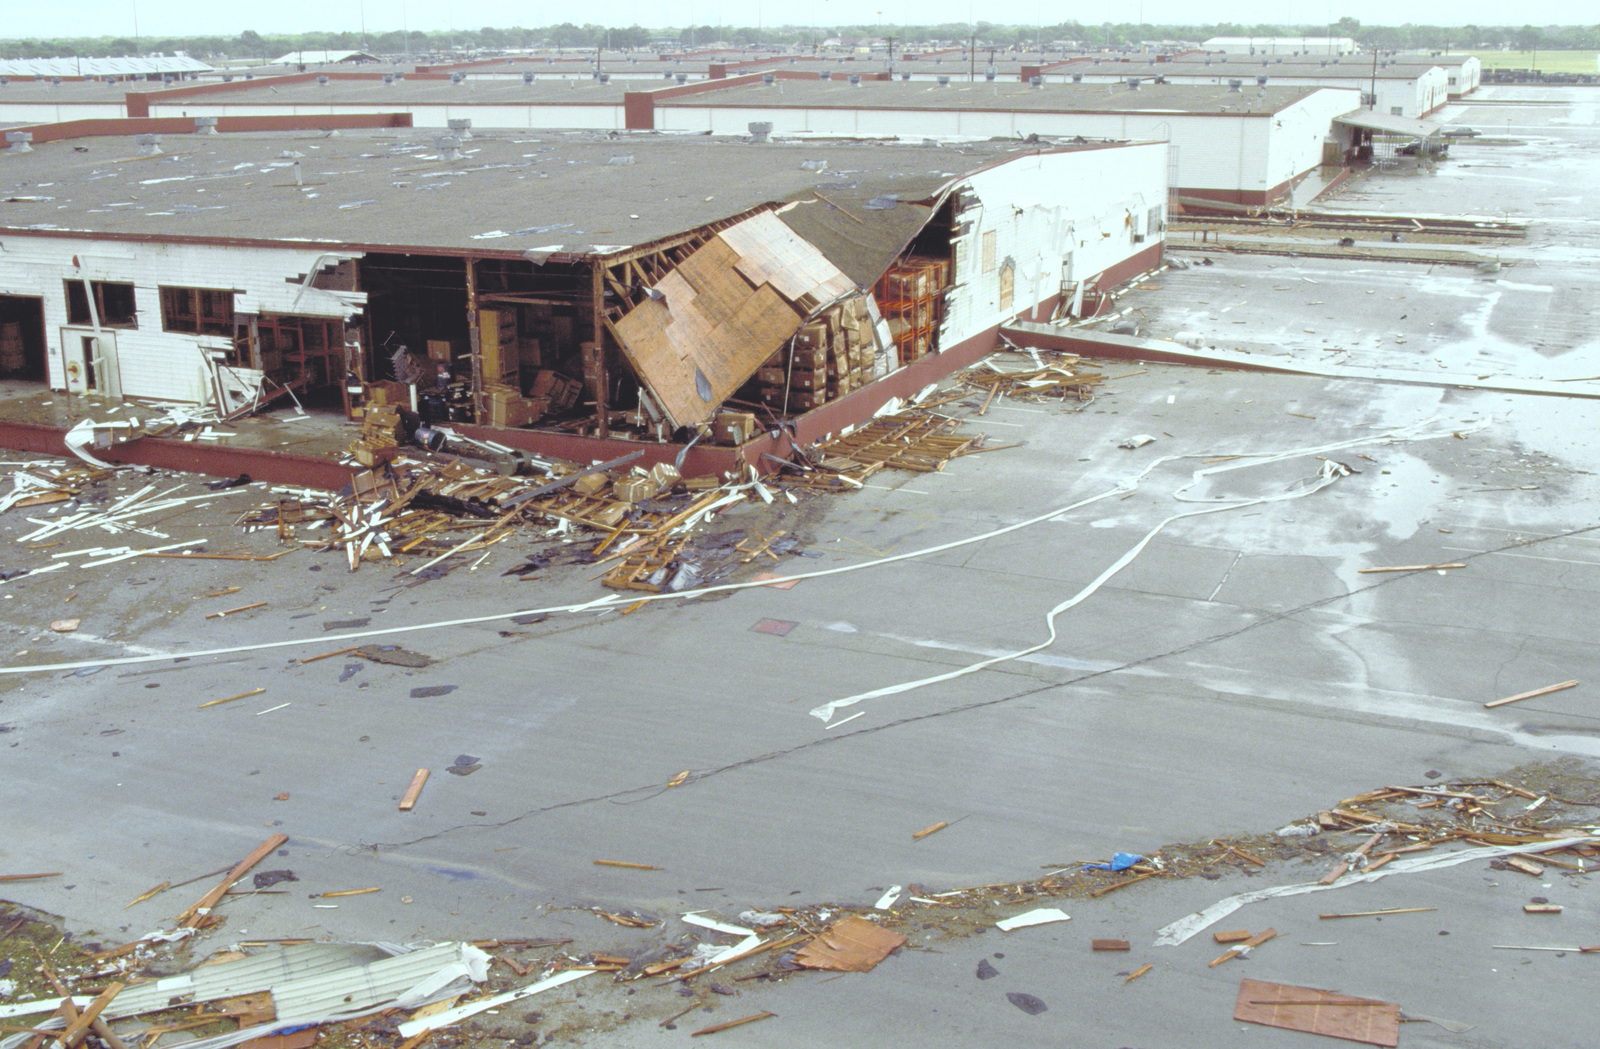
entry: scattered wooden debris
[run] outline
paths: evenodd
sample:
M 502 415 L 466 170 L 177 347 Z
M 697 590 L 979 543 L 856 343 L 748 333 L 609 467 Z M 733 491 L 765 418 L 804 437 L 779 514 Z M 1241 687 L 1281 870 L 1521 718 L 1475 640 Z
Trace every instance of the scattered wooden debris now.
M 1580 683 L 1575 679 L 1521 693 L 1501 699 L 1484 703 L 1484 708 L 1493 708 L 1510 704 L 1562 690 L 1573 688 Z
M 1399 1005 L 1378 1000 L 1353 997 L 1329 991 L 1247 979 L 1242 979 L 1233 1018 L 1239 1021 L 1344 1039 L 1394 1049 L 1398 1044 L 1400 1014 Z
M 399 803 L 399 811 L 412 811 L 429 776 L 429 770 L 425 768 L 417 771 L 410 782 Z
M 709 1026 L 692 1032 L 690 1037 L 697 1037 L 740 1026 L 775 1016 L 770 1010 L 734 1020 Z

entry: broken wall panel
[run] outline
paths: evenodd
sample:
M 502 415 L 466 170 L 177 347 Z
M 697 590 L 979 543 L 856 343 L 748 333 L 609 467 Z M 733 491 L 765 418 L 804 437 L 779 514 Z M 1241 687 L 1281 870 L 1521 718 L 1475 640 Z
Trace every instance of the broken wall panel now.
M 792 337 L 812 309 L 854 291 L 855 284 L 815 249 L 766 211 L 714 236 L 653 286 L 662 298 L 644 300 L 613 326 L 622 354 L 675 426 L 694 426 L 710 422 L 718 406 L 755 375 L 758 369 Z

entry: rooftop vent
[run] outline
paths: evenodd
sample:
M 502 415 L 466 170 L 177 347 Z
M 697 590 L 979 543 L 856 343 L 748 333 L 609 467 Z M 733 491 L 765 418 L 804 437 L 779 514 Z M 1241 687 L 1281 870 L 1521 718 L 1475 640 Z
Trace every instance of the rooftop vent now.
M 222 78 L 223 82 L 227 83 L 233 81 L 234 77 L 230 74 L 225 74 Z M 109 83 L 113 81 L 108 81 Z
M 789 56 L 789 64 L 793 65 L 797 63 L 798 59 L 797 56 Z
M 532 84 L 535 79 L 534 73 L 530 71 L 526 71 L 522 73 L 522 79 L 525 84 Z
M 900 75 L 901 81 L 910 81 L 912 77 L 911 72 L 903 71 Z
M 1042 89 L 1043 85 L 1043 76 L 1032 76 L 1029 81 L 1030 84 L 1033 89 Z
M 769 87 L 776 85 L 776 76 L 772 73 L 764 73 L 762 76 L 762 84 Z
M 1097 65 L 1101 63 L 1101 59 L 1098 57 L 1092 58 L 1092 64 Z
M 939 75 L 937 78 L 937 85 L 940 87 L 948 87 L 950 84 L 950 77 L 947 75 Z
M 456 85 L 462 84 L 465 79 L 465 74 L 458 72 L 450 74 L 450 83 Z
M 1153 79 L 1154 84 L 1167 84 L 1167 76 L 1158 73 Z
M 1321 68 L 1326 68 L 1329 64 L 1328 60 L 1323 60 L 1319 62 Z
M 679 72 L 674 75 L 674 78 L 677 84 L 681 85 L 686 84 L 688 77 L 686 73 Z
M 831 79 L 831 71 L 824 69 L 819 72 L 819 79 L 826 81 Z
M 326 75 L 318 75 L 316 78 L 316 83 L 321 86 L 327 86 L 330 82 L 330 78 Z
M 1264 87 L 1267 85 L 1269 77 L 1263 75 L 1255 77 L 1258 87 Z
M 382 82 L 386 85 L 392 86 L 395 82 L 395 76 L 391 73 L 385 73 L 382 78 Z
M 1140 78 L 1134 77 L 1128 77 L 1126 80 L 1127 87 L 1131 90 L 1138 90 L 1141 82 Z
M 630 154 L 612 156 L 607 162 L 607 166 L 632 166 L 635 162 L 634 155 Z
M 51 77 L 50 82 L 53 86 L 60 86 L 62 82 L 62 78 L 57 76 L 58 77 Z
M 750 122 L 747 126 L 752 142 L 756 144 L 763 144 L 769 141 L 773 128 L 772 122 Z
M 1204 66 L 1209 66 L 1212 64 L 1210 59 L 1208 58 L 1204 60 Z
M 244 75 L 246 80 L 254 80 L 254 73 L 247 73 Z
M 507 65 L 514 65 L 515 59 L 511 57 L 507 57 L 505 61 Z
M 596 78 L 601 84 L 608 83 L 611 77 L 611 74 L 607 72 L 599 72 L 596 74 Z
M 670 81 L 672 80 L 674 75 L 672 71 L 669 70 L 664 72 L 664 79 Z M 531 74 L 525 74 L 525 76 L 531 76 Z
M 5 140 L 9 143 L 8 152 L 19 153 L 31 152 L 32 148 L 30 144 L 33 138 L 32 133 L 27 131 L 7 131 Z
M 439 154 L 439 159 L 446 160 L 455 160 L 459 158 L 460 141 L 452 136 L 441 136 L 435 139 L 435 146 Z
M 847 77 L 849 85 L 858 88 L 861 84 L 861 76 L 857 74 L 852 74 Z
M 135 141 L 140 155 L 149 156 L 161 155 L 162 151 L 160 144 L 161 136 L 156 134 L 142 134 L 135 137 Z
M 217 124 L 218 118 L 214 116 L 198 116 L 194 118 L 195 134 L 212 135 L 217 134 Z
M 468 118 L 449 118 L 446 123 L 453 136 L 463 141 L 470 139 L 471 135 L 472 120 Z
M 1075 72 L 1071 74 L 1071 82 L 1077 84 L 1082 82 L 1083 74 L 1079 72 Z
M 9 77 L 4 76 L 0 76 L 0 86 L 5 86 L 9 85 Z
M 548 64 L 553 64 L 554 60 L 554 56 L 546 56 L 544 60 Z
M 1231 92 L 1239 92 L 1242 88 L 1243 80 L 1234 78 L 1236 79 L 1228 79 L 1228 87 Z
M 986 67 L 984 75 L 987 82 L 991 82 L 995 81 L 997 75 L 997 71 L 995 67 L 991 65 Z

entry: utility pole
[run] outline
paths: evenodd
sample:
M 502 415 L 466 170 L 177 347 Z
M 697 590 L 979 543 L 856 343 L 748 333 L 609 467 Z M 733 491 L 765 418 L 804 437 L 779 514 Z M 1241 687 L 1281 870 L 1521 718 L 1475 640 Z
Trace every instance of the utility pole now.
M 1369 103 L 1369 110 L 1375 110 L 1376 106 L 1376 96 L 1375 81 L 1378 62 L 1378 52 L 1375 47 L 1373 54 L 1373 64 L 1370 84 Z

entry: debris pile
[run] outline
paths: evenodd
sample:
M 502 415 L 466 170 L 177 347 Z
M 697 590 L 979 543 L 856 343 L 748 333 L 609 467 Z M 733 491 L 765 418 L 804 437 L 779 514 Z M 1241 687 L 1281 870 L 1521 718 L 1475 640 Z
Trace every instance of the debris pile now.
M 1078 356 L 1058 351 L 1033 352 L 1033 366 L 1019 369 L 1003 368 L 990 357 L 961 373 L 957 381 L 986 395 L 978 414 L 986 414 L 993 401 L 1000 395 L 1016 400 L 1035 401 L 1052 400 L 1086 402 L 1093 398 L 1095 389 L 1105 378 L 1098 370 Z

